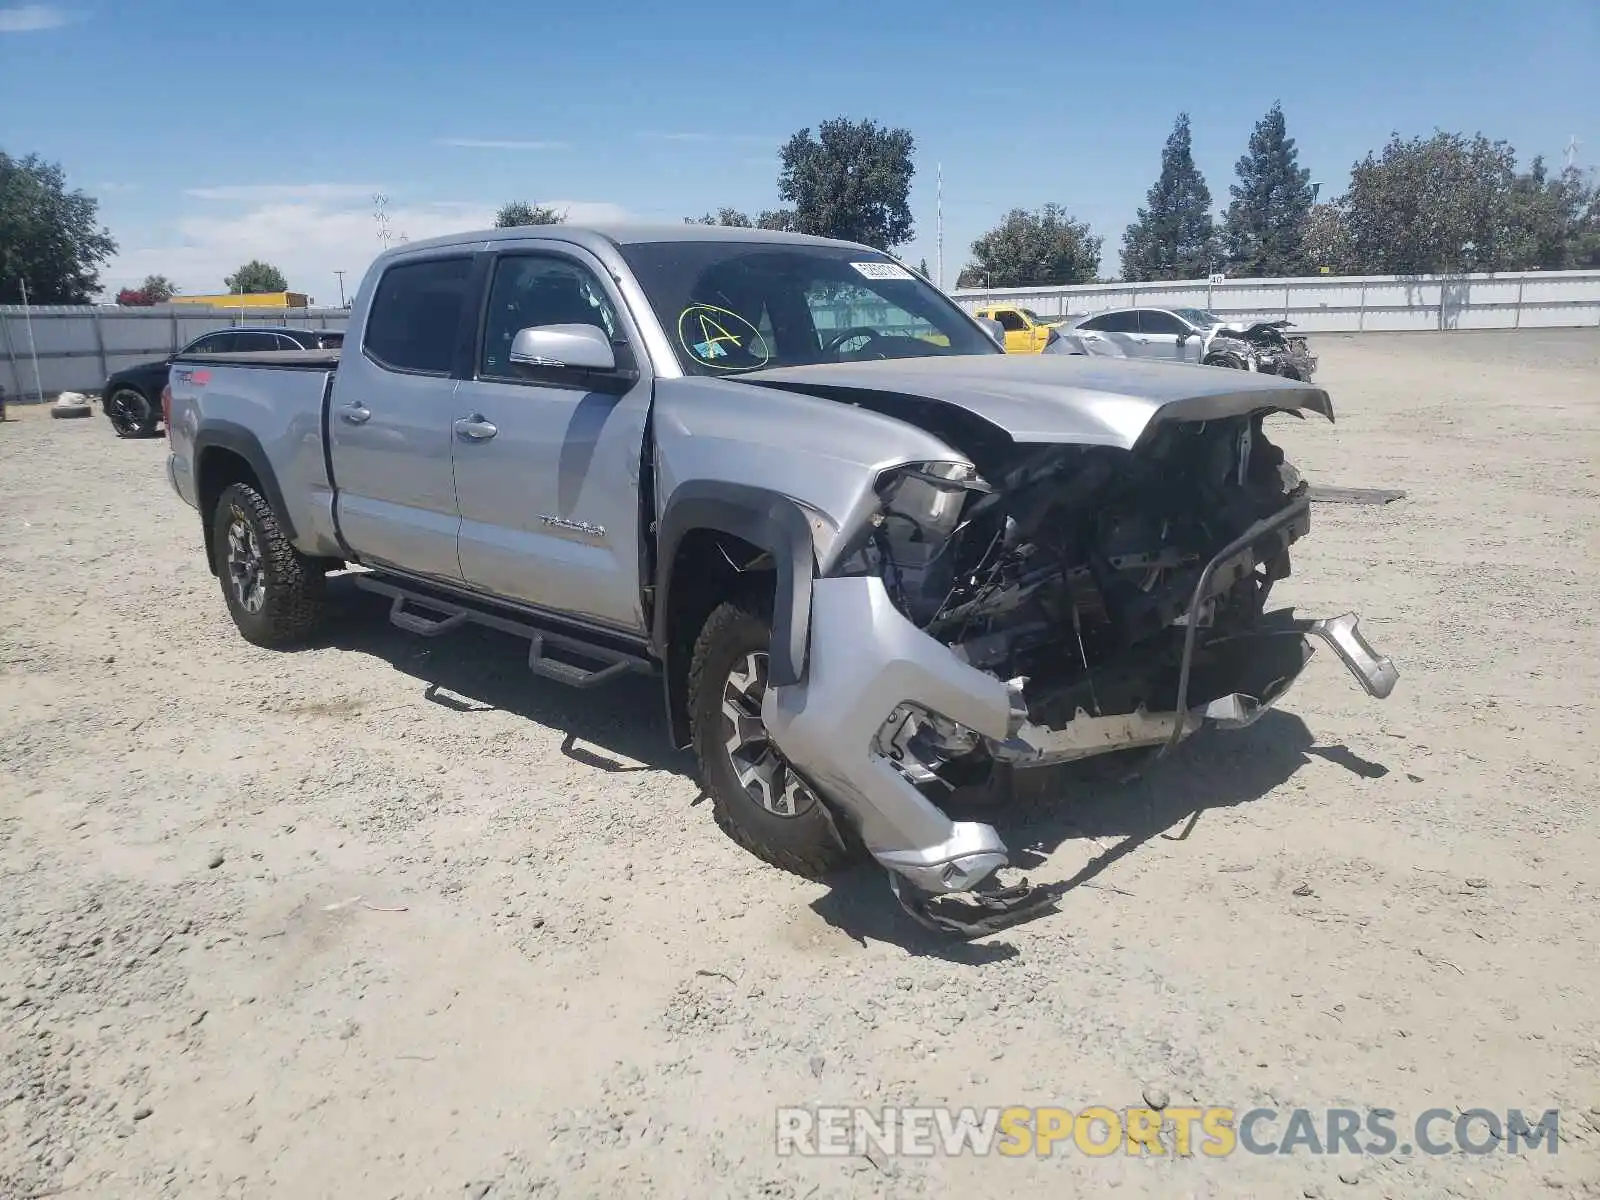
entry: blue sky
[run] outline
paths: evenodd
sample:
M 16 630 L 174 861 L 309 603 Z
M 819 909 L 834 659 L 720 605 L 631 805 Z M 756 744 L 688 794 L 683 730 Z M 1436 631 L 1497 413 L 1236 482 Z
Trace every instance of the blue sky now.
M 1156 175 L 1160 147 L 1178 110 L 1192 113 L 1196 157 L 1220 210 L 1253 122 L 1277 99 L 1324 198 L 1343 191 L 1351 163 L 1390 135 L 1478 129 L 1558 163 L 1570 136 L 1580 138 L 1579 165 L 1600 162 L 1600 9 L 1595 0 L 1279 3 L 871 3 L 614 0 L 610 3 L 227 3 L 180 0 L 67 0 L 19 7 L 0 0 L 0 149 L 60 161 L 74 184 L 94 194 L 122 251 L 102 278 L 112 287 L 161 271 L 190 292 L 220 290 L 222 276 L 251 256 L 279 263 L 296 289 L 335 301 L 337 267 L 352 285 L 378 248 L 371 193 L 387 193 L 393 231 L 419 237 L 486 224 L 497 204 L 515 197 L 565 206 L 573 219 L 675 220 L 726 204 L 753 212 L 775 206 L 776 149 L 791 131 L 840 114 L 908 127 L 917 139 L 916 240 L 899 253 L 934 264 L 935 164 L 944 165 L 945 283 L 951 287 L 972 240 L 1012 207 L 1059 201 L 1106 239 L 1102 273 L 1116 272 L 1121 234 Z

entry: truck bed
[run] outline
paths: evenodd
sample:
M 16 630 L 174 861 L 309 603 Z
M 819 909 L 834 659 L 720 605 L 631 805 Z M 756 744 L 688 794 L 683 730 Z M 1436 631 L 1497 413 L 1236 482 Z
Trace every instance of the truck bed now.
M 199 501 L 202 482 L 193 472 L 212 453 L 243 457 L 266 490 L 267 498 L 298 548 L 308 555 L 337 557 L 342 553 L 333 511 L 335 491 L 324 443 L 330 390 L 340 356 L 339 350 L 299 350 L 187 355 L 175 359 L 170 373 L 171 411 L 169 430 L 173 452 L 169 458 L 174 486 L 191 504 Z

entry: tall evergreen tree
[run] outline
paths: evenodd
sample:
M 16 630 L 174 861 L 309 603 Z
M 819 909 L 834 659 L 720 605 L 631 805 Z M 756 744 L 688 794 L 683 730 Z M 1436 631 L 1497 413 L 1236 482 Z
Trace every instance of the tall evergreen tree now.
M 1210 211 L 1211 195 L 1192 158 L 1189 114 L 1180 113 L 1164 146 L 1160 176 L 1147 195 L 1147 206 L 1139 209 L 1137 220 L 1124 232 L 1122 253 L 1123 275 L 1129 281 L 1200 278 L 1207 275 L 1220 259 L 1214 221 Z
M 1313 201 L 1309 170 L 1299 168 L 1295 141 L 1287 135 L 1281 104 L 1276 103 L 1254 127 L 1246 154 L 1235 164 L 1239 182 L 1230 186 L 1232 201 L 1225 214 L 1223 239 L 1231 275 L 1281 277 L 1308 273 L 1309 265 L 1305 250 L 1305 229 Z

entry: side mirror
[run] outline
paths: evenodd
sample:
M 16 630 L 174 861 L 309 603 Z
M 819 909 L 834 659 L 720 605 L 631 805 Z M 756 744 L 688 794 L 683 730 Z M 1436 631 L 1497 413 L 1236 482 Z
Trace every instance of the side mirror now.
M 1004 351 L 1005 345 L 1005 332 L 1003 326 L 997 321 L 990 318 L 974 318 L 994 342 Z
M 508 358 L 512 364 L 525 367 L 607 371 L 616 370 L 616 357 L 609 339 L 603 330 L 597 326 L 586 324 L 563 324 L 523 328 L 514 335 Z

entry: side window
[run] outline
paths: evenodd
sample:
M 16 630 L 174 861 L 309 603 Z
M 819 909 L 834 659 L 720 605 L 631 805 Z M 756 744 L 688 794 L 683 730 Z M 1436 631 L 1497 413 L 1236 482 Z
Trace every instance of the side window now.
M 228 333 L 212 333 L 201 337 L 189 345 L 186 349 L 185 353 L 202 354 L 212 354 L 230 352 L 233 335 Z
M 469 256 L 404 263 L 387 269 L 379 284 L 366 321 L 363 349 L 379 365 L 393 370 L 445 376 L 450 372 L 471 269 Z
M 995 318 L 1007 332 L 1024 331 L 1028 328 L 1027 324 L 1020 314 L 1013 310 L 1005 309 L 996 310 Z
M 1106 314 L 1089 323 L 1086 327 L 1105 332 L 1129 333 L 1138 332 L 1138 315 L 1136 311 L 1125 310 Z
M 502 257 L 496 263 L 486 316 L 478 372 L 482 377 L 510 377 L 509 351 L 516 332 L 529 327 L 575 324 L 596 326 L 614 343 L 621 335 L 617 315 L 599 282 L 584 266 L 560 256 L 541 254 Z
M 1157 310 L 1139 310 L 1140 331 L 1147 334 L 1178 335 L 1187 332 L 1187 327 L 1175 316 L 1168 312 Z
M 248 332 L 235 335 L 237 343 L 233 349 L 237 352 L 252 352 L 273 351 L 280 348 L 277 335 L 269 333 Z

